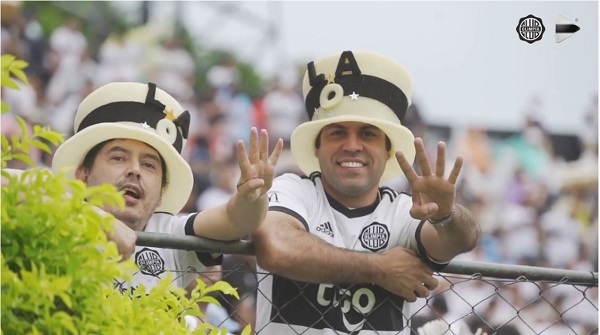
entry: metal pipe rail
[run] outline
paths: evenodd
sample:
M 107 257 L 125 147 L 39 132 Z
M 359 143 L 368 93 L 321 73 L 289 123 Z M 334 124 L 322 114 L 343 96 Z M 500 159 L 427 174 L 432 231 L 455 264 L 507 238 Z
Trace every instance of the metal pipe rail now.
M 476 262 L 453 261 L 443 269 L 443 273 L 466 275 L 477 277 L 489 277 L 514 280 L 525 279 L 532 281 L 549 281 L 598 287 L 598 272 L 591 272 L 548 268 L 531 266 L 500 264 Z M 201 237 L 189 236 L 181 236 L 157 233 L 143 232 L 137 232 L 137 245 L 162 248 L 219 253 L 250 255 L 254 255 L 255 251 L 253 243 L 248 240 L 226 241 L 219 241 Z
M 249 255 L 254 255 L 254 247 L 251 241 L 246 240 L 226 241 L 220 241 L 202 237 L 173 235 L 160 233 L 142 232 L 136 232 L 137 237 L 136 246 L 143 246 L 172 249 L 218 253 Z

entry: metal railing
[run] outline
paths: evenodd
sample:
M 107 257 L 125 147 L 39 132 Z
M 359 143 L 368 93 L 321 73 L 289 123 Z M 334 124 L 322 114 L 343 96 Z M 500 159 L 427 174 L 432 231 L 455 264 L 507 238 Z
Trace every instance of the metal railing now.
M 598 272 L 568 270 L 529 266 L 457 261 L 453 261 L 436 275 L 441 283 L 428 297 L 411 304 L 411 312 L 409 334 L 421 335 L 423 325 L 434 320 L 447 328 L 438 334 L 464 334 L 467 328 L 470 335 L 480 328 L 488 334 L 508 334 L 512 335 L 527 334 L 598 334 Z M 241 325 L 250 324 L 259 335 L 261 330 L 255 328 L 253 309 L 259 292 L 257 277 L 252 263 L 254 251 L 252 241 L 223 242 L 194 236 L 174 236 L 156 233 L 138 232 L 136 245 L 229 254 L 238 259 L 222 269 L 222 279 L 240 285 L 240 301 L 223 300 L 229 320 L 211 321 L 216 327 L 232 320 Z M 290 328 L 289 334 L 296 334 Z M 203 271 L 199 276 L 208 275 Z M 248 285 L 248 277 L 252 283 Z M 352 286 L 344 288 L 352 290 Z

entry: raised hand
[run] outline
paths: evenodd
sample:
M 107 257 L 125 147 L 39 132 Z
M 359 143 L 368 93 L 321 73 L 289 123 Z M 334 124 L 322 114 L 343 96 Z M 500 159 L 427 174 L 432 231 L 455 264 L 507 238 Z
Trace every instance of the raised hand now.
M 258 131 L 254 126 L 250 131 L 249 148 L 247 155 L 244 143 L 241 139 L 237 143 L 237 156 L 241 174 L 237 186 L 238 193 L 251 202 L 256 200 L 266 193 L 271 188 L 275 173 L 275 167 L 277 163 L 283 147 L 283 140 L 279 139 L 273 151 L 269 157 L 269 143 L 268 134 L 266 130 L 262 128 L 259 141 Z
M 424 144 L 421 138 L 416 138 L 414 142 L 416 150 L 416 157 L 422 173 L 422 177 L 418 175 L 411 165 L 406 159 L 401 151 L 396 151 L 396 157 L 399 164 L 407 179 L 412 190 L 412 195 L 413 205 L 411 208 L 410 213 L 413 218 L 422 220 L 427 219 L 440 219 L 445 217 L 450 214 L 455 203 L 456 191 L 455 185 L 459 174 L 463 164 L 463 158 L 458 156 L 447 180 L 444 178 L 445 166 L 445 143 L 440 141 L 437 146 L 437 156 L 435 170 L 435 175 L 432 170 L 426 153 Z

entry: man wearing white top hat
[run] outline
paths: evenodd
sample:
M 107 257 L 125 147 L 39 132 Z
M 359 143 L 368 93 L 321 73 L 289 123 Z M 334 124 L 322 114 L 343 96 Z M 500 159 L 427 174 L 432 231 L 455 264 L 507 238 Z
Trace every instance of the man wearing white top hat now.
M 70 177 L 80 179 L 90 186 L 108 183 L 114 185 L 124 194 L 125 208 L 104 208 L 132 230 L 180 235 L 194 235 L 225 241 L 240 239 L 250 233 L 260 225 L 267 211 L 268 201 L 266 193 L 272 183 L 274 171 L 282 146 L 281 139 L 272 154 L 268 155 L 268 133 L 264 130 L 259 134 L 255 128 L 251 129 L 248 155 L 241 139 L 237 145 L 237 153 L 241 174 L 236 192 L 226 204 L 185 216 L 177 215 L 187 201 L 193 187 L 193 175 L 190 167 L 180 154 L 187 139 L 190 116 L 175 99 L 152 83 L 115 82 L 100 87 L 85 98 L 78 107 L 74 122 L 75 134 L 60 146 L 54 155 L 52 167 L 55 172 L 65 171 Z M 115 287 L 122 290 L 142 284 L 149 290 L 170 272 L 177 272 L 174 276 L 174 285 L 185 288 L 205 266 L 219 264 L 221 255 L 180 250 L 146 247 L 135 247 L 134 257 L 139 269 L 131 282 L 115 282 Z M 119 241 L 128 233 L 128 229 L 121 227 L 112 238 Z
M 410 334 L 408 303 L 427 296 L 438 284 L 432 273 L 444 267 L 455 255 L 472 250 L 478 241 L 479 229 L 468 210 L 455 202 L 455 186 L 462 164 L 462 158 L 458 157 L 446 178 L 445 143 L 438 143 L 435 167 L 430 166 L 422 139 L 415 139 L 411 131 L 402 125 L 412 94 L 411 80 L 404 68 L 393 60 L 375 53 L 346 51 L 309 63 L 303 81 L 303 92 L 309 120 L 296 128 L 291 137 L 291 149 L 298 165 L 305 175 L 285 174 L 275 179 L 269 193 L 270 206 L 265 221 L 253 235 L 259 272 L 259 287 L 256 332 L 264 334 Z M 381 186 L 382 182 L 403 175 L 407 178 L 413 196 Z M 411 167 L 415 156 L 421 171 L 421 176 Z

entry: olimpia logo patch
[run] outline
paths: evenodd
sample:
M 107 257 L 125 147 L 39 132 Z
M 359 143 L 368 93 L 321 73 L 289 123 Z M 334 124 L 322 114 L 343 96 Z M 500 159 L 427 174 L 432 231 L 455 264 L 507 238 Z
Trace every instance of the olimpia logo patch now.
M 164 272 L 165 272 L 165 263 L 158 252 L 155 250 L 147 248 L 144 248 L 138 252 L 135 257 L 135 261 L 138 266 L 143 274 L 153 276 L 157 276 Z
M 373 251 L 378 251 L 383 249 L 387 247 L 389 240 L 390 234 L 387 226 L 377 222 L 374 222 L 369 225 L 363 228 L 360 235 L 360 241 L 363 248 Z

